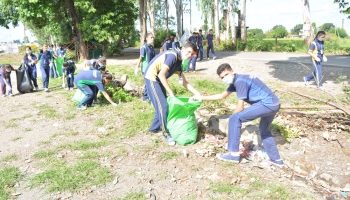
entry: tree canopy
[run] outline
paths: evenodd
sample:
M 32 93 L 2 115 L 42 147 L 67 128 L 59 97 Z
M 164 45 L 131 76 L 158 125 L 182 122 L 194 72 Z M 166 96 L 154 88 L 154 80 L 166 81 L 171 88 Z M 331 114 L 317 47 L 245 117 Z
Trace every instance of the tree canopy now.
M 290 34 L 299 35 L 300 33 L 300 32 L 303 28 L 303 24 L 298 24 L 296 25 L 292 28 L 290 32 L 292 33 Z
M 282 38 L 288 35 L 288 30 L 287 32 L 286 28 L 282 27 L 278 27 L 274 29 L 273 30 L 271 34 L 271 37 L 276 38 Z
M 323 31 L 327 32 L 333 28 L 335 28 L 335 25 L 332 23 L 326 23 L 322 24 L 319 28 L 319 30 L 323 30 Z
M 334 4 L 335 3 L 339 4 L 339 8 L 342 9 L 344 9 L 339 12 L 346 14 L 347 15 L 348 15 L 349 20 L 350 18 L 350 9 L 349 2 L 348 2 L 345 0 L 334 0 Z

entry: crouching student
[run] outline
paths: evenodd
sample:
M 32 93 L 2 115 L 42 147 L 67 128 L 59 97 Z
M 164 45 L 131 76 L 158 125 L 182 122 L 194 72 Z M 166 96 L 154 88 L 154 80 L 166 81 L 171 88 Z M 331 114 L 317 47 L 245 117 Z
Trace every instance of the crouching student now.
M 168 92 L 170 97 L 174 97 L 174 93 L 170 87 L 167 79 L 175 73 L 179 75 L 179 83 L 193 93 L 199 95 L 198 91 L 193 88 L 187 81 L 183 73 L 183 69 L 182 64 L 184 60 L 191 58 L 192 54 L 197 51 L 196 45 L 192 43 L 188 43 L 184 45 L 181 51 L 171 50 L 166 51 L 161 53 L 151 60 L 146 70 L 144 78 L 149 97 L 153 106 L 155 110 L 154 118 L 149 131 L 155 133 L 161 131 L 166 140 L 169 145 L 175 145 L 175 142 L 172 138 L 166 125 L 167 121 L 168 110 L 167 97 L 166 92 Z
M 8 96 L 12 96 L 12 89 L 11 76 L 11 72 L 16 70 L 9 64 L 5 64 L 4 67 L 0 67 L 0 81 L 1 87 L 2 97 L 5 97 L 6 95 L 6 91 L 8 92 Z
M 224 83 L 228 85 L 228 88 L 223 93 L 209 96 L 199 96 L 199 95 L 192 97 L 192 100 L 222 100 L 235 91 L 237 95 L 238 102 L 233 115 L 230 115 L 228 129 L 228 148 L 229 152 L 224 154 L 217 154 L 216 157 L 221 160 L 238 163 L 240 159 L 239 147 L 241 134 L 241 127 L 243 122 L 251 121 L 255 119 L 260 118 L 259 130 L 263 144 L 269 158 L 269 162 L 278 166 L 283 166 L 283 161 L 281 158 L 272 134 L 269 127 L 280 108 L 280 102 L 277 96 L 258 78 L 251 75 L 241 74 L 236 74 L 228 63 L 218 66 L 217 73 Z M 244 101 L 252 106 L 244 108 Z
M 66 90 L 73 90 L 74 86 L 74 77 L 75 67 L 73 62 L 69 60 L 64 62 L 63 61 L 63 66 L 65 73 L 67 83 L 67 87 Z
M 77 74 L 74 81 L 75 85 L 85 94 L 85 96 L 79 104 L 77 108 L 78 109 L 83 110 L 87 108 L 87 107 L 91 107 L 94 105 L 92 105 L 95 95 L 95 90 L 92 88 L 96 87 L 101 91 L 104 96 L 113 106 L 117 106 L 119 104 L 114 103 L 110 97 L 107 93 L 104 87 L 104 85 L 111 81 L 112 79 L 112 75 L 107 73 L 102 73 L 96 70 L 90 70 L 86 71 L 83 71 Z

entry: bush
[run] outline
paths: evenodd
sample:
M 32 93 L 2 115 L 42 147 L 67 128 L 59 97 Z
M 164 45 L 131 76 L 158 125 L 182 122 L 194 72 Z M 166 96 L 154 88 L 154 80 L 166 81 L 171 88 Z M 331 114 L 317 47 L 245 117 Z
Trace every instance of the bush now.
M 161 47 L 161 43 L 164 42 L 165 38 L 170 36 L 170 34 L 172 34 L 176 35 L 176 34 L 173 30 L 169 30 L 169 32 L 170 33 L 166 34 L 166 30 L 157 30 L 156 35 L 155 33 L 154 46 L 155 48 L 159 48 Z
M 29 44 L 27 45 L 23 45 L 18 47 L 19 53 L 21 54 L 25 54 L 26 52 L 26 47 L 29 46 L 31 47 L 32 51 L 32 53 L 37 54 L 39 53 L 39 47 L 38 47 L 34 44 Z
M 116 85 L 111 85 L 113 84 L 109 83 L 107 85 L 106 83 L 105 89 L 108 94 L 114 102 L 118 103 L 119 102 L 129 102 L 133 100 L 133 99 L 132 95 L 123 90 L 124 89 Z M 105 97 L 99 93 L 98 98 L 102 103 L 108 103 L 107 99 L 103 98 Z
M 115 54 L 119 54 L 121 52 L 122 48 L 121 41 L 117 41 L 113 43 L 109 43 L 107 47 L 107 55 L 110 56 L 114 55 Z

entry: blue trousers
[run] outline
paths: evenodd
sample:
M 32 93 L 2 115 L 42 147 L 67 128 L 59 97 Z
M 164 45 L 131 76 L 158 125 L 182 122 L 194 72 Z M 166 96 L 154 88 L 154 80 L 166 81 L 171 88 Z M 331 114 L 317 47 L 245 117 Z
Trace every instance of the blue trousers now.
M 10 90 L 8 91 L 8 95 L 12 94 L 10 95 L 14 94 L 12 92 L 12 88 L 11 77 L 7 78 L 6 79 L 6 80 L 10 87 Z M 6 90 L 6 88 L 4 89 Z M 6 92 L 7 91 L 5 91 L 5 92 Z
M 149 96 L 148 95 L 146 84 L 145 83 L 144 90 L 143 99 L 145 100 L 146 99 L 150 100 Z M 143 71 L 142 73 L 143 77 L 145 74 Z M 145 82 L 145 81 L 144 80 L 144 82 Z
M 79 106 L 83 105 L 86 106 L 86 105 L 90 106 L 92 104 L 95 97 L 95 87 L 87 85 L 78 85 L 77 83 L 77 87 L 85 94 L 85 96 L 81 101 L 79 104 Z
M 197 56 L 199 53 L 199 60 L 202 61 L 203 59 L 203 46 L 199 46 L 198 52 Z M 198 59 L 198 56 L 197 57 Z
M 192 56 L 190 61 L 188 63 L 186 68 L 186 72 L 189 72 L 190 68 L 190 63 L 192 63 L 192 71 L 195 71 L 196 65 L 196 61 L 197 57 L 196 56 Z
M 68 87 L 69 88 L 73 88 L 74 86 L 73 82 L 74 84 L 74 74 L 70 74 L 68 75 L 66 75 L 66 79 Z M 70 75 L 70 77 L 68 76 Z
M 0 82 L 1 94 L 4 95 L 6 94 L 6 85 L 3 79 L 1 78 L 0 77 Z
M 209 58 L 209 51 L 211 50 L 212 57 L 215 57 L 214 47 L 213 44 L 212 45 L 208 45 L 207 48 L 207 58 Z
M 155 110 L 154 118 L 152 122 L 151 126 L 149 130 L 151 132 L 156 132 L 162 130 L 164 136 L 170 136 L 170 134 L 166 126 L 167 120 L 168 110 L 168 106 L 166 98 L 166 91 L 164 87 L 161 83 L 152 81 L 149 81 L 151 80 L 144 78 L 149 97 L 152 104 Z
M 49 78 L 50 66 L 48 65 L 44 66 L 40 66 L 41 71 L 42 75 L 43 87 L 44 89 L 49 87 Z
M 309 81 L 313 79 L 314 78 L 316 79 L 316 83 L 318 87 L 321 87 L 322 86 L 322 82 L 321 82 L 323 77 L 322 76 L 322 62 L 317 62 L 314 60 L 312 60 L 312 64 L 314 68 L 314 70 L 311 74 L 306 77 L 306 80 Z
M 52 64 L 50 68 L 50 78 L 58 78 L 59 76 L 56 66 L 54 62 L 52 62 Z
M 241 127 L 243 122 L 251 121 L 255 119 L 260 117 L 259 131 L 265 149 L 267 154 L 271 160 L 279 160 L 280 156 L 275 142 L 270 130 L 269 131 L 269 127 L 273 120 L 281 105 L 273 106 L 268 106 L 264 105 L 260 102 L 253 104 L 249 107 L 240 112 L 234 114 L 230 116 L 229 120 L 228 135 L 228 150 L 231 152 L 239 152 L 239 148 L 241 133 Z

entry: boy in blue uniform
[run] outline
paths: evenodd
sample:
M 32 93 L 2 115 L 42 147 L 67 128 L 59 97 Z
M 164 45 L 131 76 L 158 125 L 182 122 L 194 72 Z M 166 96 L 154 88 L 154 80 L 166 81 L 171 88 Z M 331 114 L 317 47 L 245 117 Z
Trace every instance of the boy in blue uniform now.
M 73 81 L 74 83 L 74 78 L 75 66 L 74 62 L 70 60 L 63 62 L 63 67 L 65 72 L 67 84 L 69 86 L 65 89 L 68 90 L 73 90 L 74 86 Z
M 15 71 L 15 69 L 9 64 L 7 64 L 3 66 L 5 67 L 1 67 L 0 65 L 0 80 L 2 95 L 2 97 L 5 97 L 6 95 L 6 91 L 8 92 L 8 96 L 12 96 L 12 90 L 11 75 L 11 71 Z
M 203 59 L 203 41 L 204 39 L 202 34 L 202 30 L 200 29 L 199 28 L 199 32 L 197 36 L 197 44 L 198 48 L 197 55 L 197 60 L 199 56 L 199 61 L 202 61 Z
M 40 68 L 42 75 L 43 87 L 45 92 L 47 92 L 49 91 L 48 86 L 49 88 L 49 80 L 50 64 L 52 60 L 52 55 L 49 50 L 48 52 L 48 48 L 47 44 L 44 44 L 43 47 L 43 52 L 41 53 L 39 53 L 38 57 L 40 61 Z
M 56 58 L 54 51 L 54 46 L 52 43 L 49 48 L 50 54 L 51 52 L 51 56 L 52 60 L 51 58 L 50 74 L 50 78 L 59 78 L 59 74 L 58 74 L 55 62 L 55 56 Z
M 228 127 L 228 147 L 229 153 L 221 154 L 217 154 L 217 158 L 221 160 L 238 163 L 240 161 L 239 146 L 241 134 L 241 127 L 243 122 L 251 121 L 255 119 L 260 118 L 259 130 L 265 150 L 270 159 L 270 163 L 280 166 L 282 166 L 283 162 L 279 154 L 276 144 L 269 128 L 269 126 L 272 122 L 276 114 L 280 108 L 280 102 L 277 96 L 259 79 L 251 75 L 239 74 L 234 73 L 229 64 L 226 63 L 219 66 L 216 72 L 225 84 L 229 85 L 226 91 L 220 94 L 208 96 L 195 96 L 190 100 L 222 100 L 235 91 L 237 95 L 238 102 L 233 115 L 230 115 Z M 252 106 L 244 108 L 244 101 Z
M 180 45 L 179 40 L 178 42 L 178 37 L 176 37 L 175 36 L 174 41 L 172 44 L 172 49 L 175 50 L 179 50 L 181 48 Z
M 162 131 L 164 137 L 169 145 L 175 145 L 175 142 L 172 138 L 166 126 L 168 111 L 168 105 L 166 99 L 167 97 L 166 92 L 168 92 L 170 97 L 174 97 L 174 93 L 170 87 L 167 79 L 174 74 L 178 74 L 179 78 L 179 83 L 196 95 L 199 95 L 198 91 L 193 88 L 186 80 L 184 76 L 183 71 L 182 65 L 183 61 L 189 59 L 196 50 L 196 46 L 192 43 L 186 43 L 181 51 L 171 50 L 161 53 L 154 58 L 149 64 L 146 70 L 145 77 L 144 79 L 146 84 L 147 90 L 152 104 L 155 109 L 155 113 L 153 121 L 149 131 L 154 133 L 157 132 Z
M 152 33 L 148 33 L 145 39 L 145 44 L 141 47 L 140 52 L 140 56 L 138 64 L 137 63 L 136 68 L 135 75 L 137 75 L 138 70 L 140 67 L 141 64 L 141 70 L 143 77 L 145 74 L 145 72 L 147 67 L 149 63 L 155 56 L 155 52 L 153 46 L 154 39 L 154 35 Z M 149 97 L 147 93 L 147 89 L 145 84 L 144 89 L 144 94 L 142 98 L 142 101 L 146 101 L 150 102 Z
M 189 72 L 190 68 L 189 70 L 190 66 L 190 63 L 192 63 L 192 72 L 195 72 L 196 64 L 197 55 L 196 53 L 198 52 L 195 52 L 192 56 L 188 63 L 186 68 L 186 72 Z M 198 33 L 194 32 L 193 31 L 192 36 L 190 36 L 188 40 L 190 40 L 188 41 L 196 45 L 197 46 L 198 46 L 197 43 L 197 34 Z
M 56 50 L 56 55 L 59 57 L 65 57 L 66 54 L 66 50 L 63 48 L 61 44 L 58 44 L 58 48 Z
M 209 31 L 209 33 L 206 38 L 207 48 L 207 57 L 208 61 L 210 59 L 209 54 L 210 49 L 212 54 L 213 59 L 216 59 L 216 56 L 214 51 L 213 38 L 214 40 L 213 36 L 213 32 L 211 28 Z
M 27 46 L 26 49 L 26 53 L 23 58 L 23 61 L 26 66 L 26 70 L 27 70 L 32 82 L 34 86 L 37 91 L 39 90 L 37 82 L 37 71 L 36 67 L 37 61 L 38 61 L 36 56 L 32 53 L 32 50 L 30 46 Z
M 107 73 L 103 73 L 103 74 L 97 70 L 90 70 L 86 71 L 83 71 L 77 74 L 74 81 L 75 85 L 85 94 L 85 96 L 79 104 L 77 108 L 78 109 L 83 110 L 87 108 L 87 107 L 91 107 L 95 96 L 95 92 L 92 88 L 91 86 L 95 86 L 96 87 L 101 91 L 104 96 L 113 106 L 117 106 L 119 104 L 114 103 L 110 97 L 105 90 L 104 85 L 111 81 L 112 79 L 112 75 Z
M 167 38 L 165 38 L 163 46 L 162 50 L 163 48 L 163 51 L 165 51 L 169 50 L 169 46 L 170 40 L 167 36 Z
M 305 84 L 305 85 L 309 85 L 309 81 L 315 78 L 317 87 L 321 90 L 324 90 L 324 88 L 321 81 L 322 81 L 322 62 L 326 62 L 327 60 L 326 56 L 324 54 L 324 40 L 326 33 L 323 31 L 319 31 L 316 36 L 314 40 L 310 45 L 308 53 L 311 56 L 314 69 L 313 73 L 305 77 L 303 77 Z

